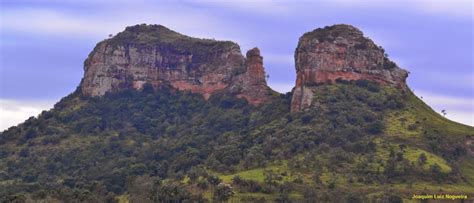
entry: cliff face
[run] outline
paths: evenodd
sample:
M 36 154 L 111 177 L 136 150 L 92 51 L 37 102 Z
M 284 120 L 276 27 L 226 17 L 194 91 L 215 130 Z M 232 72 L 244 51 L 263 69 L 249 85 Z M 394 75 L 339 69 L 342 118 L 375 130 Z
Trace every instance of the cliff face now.
M 247 52 L 246 57 L 245 66 L 247 71 L 243 74 L 239 75 L 235 83 L 233 84 L 232 89 L 237 92 L 238 92 L 237 97 L 246 99 L 254 104 L 261 104 L 268 101 L 269 93 L 273 91 L 267 86 L 266 80 L 266 76 L 263 65 L 263 59 L 258 48 L 253 48 Z
M 304 34 L 300 39 L 295 52 L 295 56 L 297 77 L 293 95 L 291 108 L 293 112 L 302 110 L 311 105 L 313 94 L 310 87 L 322 83 L 334 82 L 338 79 L 345 80 L 359 80 L 361 79 L 373 81 L 383 85 L 387 85 L 405 89 L 408 72 L 400 68 L 393 62 L 388 59 L 382 48 L 378 46 L 371 40 L 363 36 L 362 32 L 356 28 L 349 25 L 344 25 L 340 24 L 318 29 Z
M 175 32 L 159 25 L 138 25 L 127 28 L 116 36 L 101 42 L 97 45 L 86 60 L 84 77 L 81 86 L 82 94 L 90 96 L 101 96 L 108 92 L 131 88 L 140 89 L 146 83 L 152 84 L 155 88 L 165 84 L 180 90 L 186 90 L 201 94 L 207 99 L 212 94 L 218 91 L 229 91 L 239 97 L 247 99 L 251 104 L 260 104 L 268 100 L 272 92 L 266 85 L 265 76 L 262 63 L 262 58 L 257 49 L 250 50 L 246 58 L 241 54 L 239 46 L 232 42 L 193 38 Z
M 185 90 L 200 94 L 207 99 L 215 92 L 223 91 L 245 99 L 250 103 L 256 105 L 268 102 L 273 92 L 266 83 L 262 57 L 258 48 L 250 49 L 245 57 L 241 54 L 240 47 L 235 43 L 228 41 L 221 41 L 193 38 L 180 34 L 160 25 L 138 25 L 127 28 L 116 36 L 98 43 L 85 62 L 85 73 L 81 86 L 82 94 L 90 96 L 100 96 L 106 93 L 126 89 L 141 89 L 145 83 L 150 83 L 156 88 L 163 85 L 170 86 L 179 90 Z M 373 41 L 363 36 L 361 31 L 349 25 L 333 25 L 306 33 L 300 38 L 295 53 L 296 68 L 297 76 L 291 106 L 293 112 L 302 110 L 311 105 L 313 95 L 312 86 L 323 83 L 334 82 L 339 79 L 344 80 L 368 80 L 402 89 L 406 88 L 405 81 L 408 73 L 389 60 L 381 47 L 377 46 Z

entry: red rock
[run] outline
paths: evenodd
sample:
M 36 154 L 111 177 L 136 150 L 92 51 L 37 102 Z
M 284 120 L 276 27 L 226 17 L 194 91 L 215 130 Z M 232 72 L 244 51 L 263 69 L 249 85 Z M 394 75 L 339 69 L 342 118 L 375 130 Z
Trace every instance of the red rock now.
M 252 49 L 247 54 L 247 59 L 241 54 L 240 47 L 235 43 L 228 41 L 221 41 L 193 38 L 180 34 L 160 25 L 138 25 L 130 27 L 112 38 L 100 42 L 89 55 L 85 62 L 85 72 L 81 86 L 82 94 L 90 96 L 100 96 L 106 93 L 130 88 L 141 89 L 145 83 L 150 83 L 156 88 L 162 85 L 169 85 L 174 88 L 201 94 L 206 100 L 214 93 L 218 91 L 228 91 L 240 98 L 244 98 L 253 104 L 260 104 L 267 101 L 272 92 L 266 85 L 262 61 L 258 49 Z
M 270 89 L 267 85 L 266 80 L 266 76 L 263 65 L 263 58 L 260 54 L 260 50 L 257 48 L 253 48 L 247 52 L 246 57 L 246 61 L 245 65 L 247 70 L 246 72 L 240 75 L 237 80 L 234 84 L 240 87 L 240 93 L 237 94 L 237 97 L 244 98 L 253 104 L 261 104 L 266 102 L 270 100 L 271 95 L 274 91 Z
M 363 33 L 355 27 L 348 25 L 336 25 L 323 28 L 319 28 L 311 32 L 305 33 L 300 39 L 295 54 L 297 77 L 293 94 L 291 109 L 294 112 L 300 111 L 310 106 L 313 95 L 310 87 L 322 83 L 333 82 L 337 79 L 348 80 L 358 80 L 362 79 L 376 82 L 382 85 L 388 85 L 403 89 L 407 87 L 405 83 L 408 72 L 400 68 L 394 63 L 387 58 L 382 48 L 378 46 L 371 40 L 363 36 Z

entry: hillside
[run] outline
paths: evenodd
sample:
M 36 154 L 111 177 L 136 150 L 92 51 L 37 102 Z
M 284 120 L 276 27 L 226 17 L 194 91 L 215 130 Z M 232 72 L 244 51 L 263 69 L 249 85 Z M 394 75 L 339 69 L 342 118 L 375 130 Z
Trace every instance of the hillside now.
M 86 61 L 85 77 L 76 91 L 59 101 L 54 108 L 0 133 L 0 202 L 165 202 L 229 200 L 235 202 L 261 201 L 376 202 L 410 202 L 413 194 L 429 194 L 440 193 L 474 195 L 474 153 L 473 146 L 474 128 L 450 121 L 436 113 L 413 94 L 404 82 L 407 75 L 384 55 L 384 51 L 352 26 L 340 25 L 318 29 L 302 36 L 295 55 L 297 66 L 297 81 L 293 92 L 278 95 L 266 86 L 261 56 L 257 49 L 249 51 L 246 57 L 236 54 L 230 59 L 238 61 L 237 66 L 229 65 L 228 57 L 237 52 L 214 49 L 208 53 L 215 62 L 193 60 L 193 50 L 175 51 L 175 40 L 191 43 L 220 43 L 187 37 L 162 27 L 141 25 L 132 27 L 113 38 L 100 43 Z M 125 48 L 126 58 L 118 50 L 98 51 L 101 47 L 120 47 L 122 43 L 136 48 L 142 39 L 150 39 L 135 56 Z M 345 62 L 352 64 L 352 69 L 337 69 L 340 53 L 347 53 Z M 344 42 L 340 49 L 332 49 L 331 38 Z M 110 81 L 107 91 L 99 84 L 104 81 Z M 320 52 L 307 51 L 304 46 L 312 47 Z M 222 42 L 225 48 L 229 43 L 232 51 L 235 43 Z M 124 70 L 113 72 L 108 69 L 114 67 Z M 127 32 L 135 33 L 138 38 L 130 37 Z M 317 60 L 321 57 L 328 57 L 323 63 Z M 166 65 L 173 59 L 178 65 Z M 191 57 L 186 63 L 181 58 Z M 352 43 L 351 38 L 363 44 Z M 99 56 L 106 57 L 93 62 Z

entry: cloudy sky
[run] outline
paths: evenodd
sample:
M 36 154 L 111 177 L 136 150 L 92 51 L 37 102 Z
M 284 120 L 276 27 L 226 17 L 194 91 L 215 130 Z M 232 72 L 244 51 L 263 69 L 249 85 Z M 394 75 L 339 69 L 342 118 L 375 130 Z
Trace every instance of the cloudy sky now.
M 126 26 L 143 23 L 152 24 L 161 24 L 181 33 L 196 37 L 235 41 L 239 43 L 243 52 L 256 46 L 260 48 L 264 59 L 264 65 L 270 76 L 269 84 L 274 89 L 281 92 L 289 91 L 294 85 L 295 75 L 293 55 L 298 39 L 302 34 L 316 28 L 338 23 L 351 24 L 359 28 L 379 45 L 383 46 L 393 61 L 411 72 L 408 81 L 411 88 L 438 112 L 445 108 L 450 119 L 474 126 L 474 75 L 473 52 L 473 0 L 321 0 L 317 1 L 301 0 L 244 0 L 240 1 L 220 0 L 149 1 L 145 0 L 129 1 L 117 0 L 0 0 L 0 131 L 50 108 L 61 98 L 72 92 L 78 85 L 83 74 L 83 61 L 96 43 L 112 34 L 122 31 Z

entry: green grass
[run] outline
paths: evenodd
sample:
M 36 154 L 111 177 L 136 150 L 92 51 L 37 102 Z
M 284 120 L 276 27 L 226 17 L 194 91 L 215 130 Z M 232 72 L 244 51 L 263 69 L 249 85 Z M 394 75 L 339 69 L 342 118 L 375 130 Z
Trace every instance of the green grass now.
M 452 141 L 460 141 L 468 135 L 474 135 L 474 127 L 469 126 L 452 121 L 437 113 L 410 91 L 406 100 L 406 105 L 403 109 L 397 110 L 391 110 L 386 113 L 384 119 L 386 125 L 385 134 L 389 139 L 401 141 L 420 146 L 424 145 L 423 143 L 425 130 L 428 134 L 435 133 L 442 135 L 449 135 L 446 138 Z M 409 126 L 412 126 L 411 130 Z
M 129 203 L 129 196 L 126 194 L 122 194 L 124 195 L 116 196 L 116 201 L 117 199 L 118 203 Z
M 415 116 L 417 120 L 423 123 L 426 127 L 430 127 L 436 129 L 442 134 L 457 135 L 465 136 L 466 135 L 474 135 L 474 127 L 469 126 L 452 121 L 444 117 L 437 113 L 421 100 L 413 94 L 410 94 L 408 99 L 409 109 L 411 114 Z
M 431 165 L 437 164 L 441 167 L 441 172 L 446 173 L 450 173 L 452 170 L 445 160 L 440 157 L 426 151 L 419 149 L 415 149 L 410 147 L 406 149 L 405 150 L 404 156 L 411 162 L 417 163 L 419 158 L 420 154 L 424 153 L 427 157 L 426 164 L 422 165 L 424 170 L 429 170 Z
M 390 187 L 392 188 L 403 193 L 416 193 L 414 192 L 420 193 L 428 191 L 433 192 L 443 192 L 455 194 L 470 194 L 470 195 L 474 194 L 474 187 L 470 186 L 471 185 L 459 184 L 435 184 L 431 182 L 416 182 L 412 184 L 395 184 Z
M 467 180 L 471 186 L 474 186 L 474 158 L 471 157 L 471 158 L 463 160 L 463 161 L 460 166 L 460 169 L 462 173 Z
M 279 194 L 275 193 L 274 194 L 256 193 L 247 193 L 249 192 L 244 193 L 240 193 L 236 192 L 229 200 L 229 202 L 239 202 L 244 200 L 249 201 L 249 198 L 257 199 L 261 199 L 264 198 L 266 202 L 267 201 L 275 201 L 279 196 Z M 293 192 L 289 194 L 289 198 L 293 200 L 299 200 L 303 199 L 303 195 L 299 193 L 295 192 Z
M 436 155 L 421 149 L 412 147 L 406 147 L 403 151 L 403 156 L 411 162 L 417 164 L 420 154 L 424 153 L 427 158 L 426 163 L 422 166 L 425 171 L 429 170 L 431 165 L 437 164 L 441 167 L 441 172 L 445 173 L 449 173 L 453 170 L 444 159 Z M 391 147 L 396 153 L 402 150 L 395 144 L 380 144 L 383 142 L 379 139 L 377 139 L 377 153 L 376 151 L 377 158 L 387 161 L 389 159 L 390 149 Z M 383 171 L 383 168 L 380 170 Z
M 230 174 L 217 174 L 222 180 L 225 183 L 232 183 L 232 178 L 235 176 L 239 176 L 243 179 L 250 180 L 254 180 L 260 182 L 264 182 L 265 176 L 265 171 L 272 171 L 276 173 L 278 173 L 289 172 L 286 161 L 281 162 L 283 163 L 277 165 L 273 165 L 266 167 L 240 171 L 236 173 Z M 284 177 L 283 181 L 289 181 L 291 178 L 289 174 L 288 175 Z
M 406 111 L 399 111 L 389 112 L 387 116 L 385 118 L 386 127 L 385 134 L 389 136 L 402 137 L 416 137 L 421 135 L 422 131 L 421 127 L 419 126 L 413 130 L 409 130 L 409 126 L 412 125 L 418 126 L 414 123 L 416 123 L 417 119 L 415 115 L 413 115 L 410 111 L 404 110 Z

